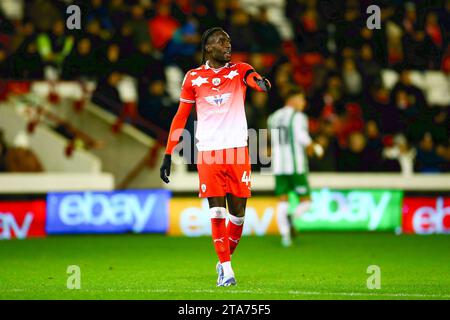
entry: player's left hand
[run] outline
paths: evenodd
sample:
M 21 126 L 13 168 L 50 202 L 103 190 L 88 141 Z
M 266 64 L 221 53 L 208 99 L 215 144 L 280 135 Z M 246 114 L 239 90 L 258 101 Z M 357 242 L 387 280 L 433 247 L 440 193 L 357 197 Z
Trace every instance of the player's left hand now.
M 323 157 L 324 153 L 324 149 L 321 144 L 315 143 L 313 146 L 314 153 L 320 160 Z
M 267 92 L 271 89 L 271 85 L 270 81 L 266 78 L 262 77 L 263 78 L 259 78 L 255 76 L 253 78 L 258 86 L 265 92 Z

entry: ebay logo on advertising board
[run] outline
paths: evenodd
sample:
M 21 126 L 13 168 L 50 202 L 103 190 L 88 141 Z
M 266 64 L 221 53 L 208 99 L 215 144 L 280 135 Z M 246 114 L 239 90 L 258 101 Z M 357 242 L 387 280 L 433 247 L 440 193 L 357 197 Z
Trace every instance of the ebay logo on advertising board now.
M 404 198 L 402 213 L 403 217 L 402 228 L 403 233 L 430 234 L 450 234 L 450 197 L 420 197 L 408 198 Z
M 47 199 L 47 222 L 46 226 L 48 234 L 100 233 L 121 233 L 125 232 L 142 233 L 151 232 L 166 233 L 168 224 L 168 201 L 170 197 L 170 192 L 166 190 L 125 190 L 110 192 L 73 192 L 49 193 Z

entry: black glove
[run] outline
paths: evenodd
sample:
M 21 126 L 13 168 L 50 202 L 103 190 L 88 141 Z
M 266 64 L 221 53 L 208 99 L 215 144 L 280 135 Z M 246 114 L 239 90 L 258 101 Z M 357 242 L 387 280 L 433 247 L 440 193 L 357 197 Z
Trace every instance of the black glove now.
M 165 183 L 169 183 L 168 175 L 169 176 L 170 176 L 171 164 L 171 155 L 169 154 L 165 154 L 162 165 L 161 164 L 160 171 L 160 177 Z
M 271 85 L 268 79 L 265 78 L 259 79 L 255 76 L 254 75 L 254 79 L 258 86 L 265 92 L 267 92 L 271 89 Z

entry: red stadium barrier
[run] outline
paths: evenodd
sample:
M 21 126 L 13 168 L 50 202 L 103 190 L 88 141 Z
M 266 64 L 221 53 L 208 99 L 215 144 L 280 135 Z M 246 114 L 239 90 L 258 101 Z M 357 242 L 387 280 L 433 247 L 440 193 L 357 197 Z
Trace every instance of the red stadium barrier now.
M 10 239 L 14 238 L 23 239 L 30 237 L 44 237 L 46 234 L 46 201 L 42 200 L 37 200 L 35 201 L 24 201 L 4 202 L 0 202 L 0 239 Z
M 410 198 L 404 198 L 402 213 L 402 227 L 403 233 L 430 234 L 438 233 L 450 234 L 450 197 L 412 197 Z

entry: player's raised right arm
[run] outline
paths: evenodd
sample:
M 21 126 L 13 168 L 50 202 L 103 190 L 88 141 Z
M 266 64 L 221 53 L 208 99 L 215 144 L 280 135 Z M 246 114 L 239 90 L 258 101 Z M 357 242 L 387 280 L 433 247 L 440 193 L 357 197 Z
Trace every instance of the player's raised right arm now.
M 169 179 L 171 166 L 171 155 L 175 147 L 178 143 L 183 130 L 185 126 L 193 105 L 194 103 L 180 102 L 178 110 L 173 119 L 171 125 L 168 138 L 166 149 L 164 157 L 163 162 L 160 168 L 160 177 L 165 183 L 169 183 Z
M 243 76 L 242 78 L 245 84 L 249 87 L 257 91 L 264 92 L 268 92 L 271 88 L 271 84 L 269 80 L 267 78 L 263 77 L 256 72 L 251 65 L 244 63 L 240 63 L 241 72 L 243 72 Z

